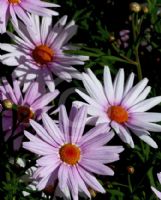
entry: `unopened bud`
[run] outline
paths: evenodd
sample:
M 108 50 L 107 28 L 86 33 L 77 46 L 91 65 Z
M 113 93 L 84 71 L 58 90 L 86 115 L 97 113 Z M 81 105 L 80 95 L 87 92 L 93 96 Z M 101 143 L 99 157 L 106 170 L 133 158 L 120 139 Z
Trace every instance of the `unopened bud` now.
M 141 7 L 139 3 L 135 2 L 130 3 L 130 6 L 129 7 L 131 11 L 137 13 L 141 11 Z
M 135 170 L 133 166 L 128 166 L 127 168 L 127 172 L 130 174 L 134 174 Z
M 88 188 L 89 192 L 93 198 L 95 198 L 97 194 L 97 193 L 94 189 L 90 188 Z
M 10 100 L 6 99 L 2 101 L 2 104 L 5 109 L 12 109 L 13 105 L 13 104 Z
M 149 10 L 147 6 L 145 5 L 143 5 L 142 8 L 143 13 L 145 13 L 145 14 L 149 12 Z
M 114 42 L 115 40 L 115 38 L 112 34 L 109 38 L 110 43 L 111 42 Z

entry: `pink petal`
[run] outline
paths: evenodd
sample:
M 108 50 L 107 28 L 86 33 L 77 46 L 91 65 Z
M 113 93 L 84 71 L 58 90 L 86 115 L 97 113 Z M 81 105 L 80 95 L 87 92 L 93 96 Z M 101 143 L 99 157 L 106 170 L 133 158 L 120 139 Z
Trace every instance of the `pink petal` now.
M 79 142 L 79 141 L 81 138 L 83 134 L 85 126 L 87 114 L 87 110 L 86 106 L 82 106 L 78 112 L 77 113 L 73 121 L 72 126 L 72 132 L 71 139 L 72 143 L 76 143 Z

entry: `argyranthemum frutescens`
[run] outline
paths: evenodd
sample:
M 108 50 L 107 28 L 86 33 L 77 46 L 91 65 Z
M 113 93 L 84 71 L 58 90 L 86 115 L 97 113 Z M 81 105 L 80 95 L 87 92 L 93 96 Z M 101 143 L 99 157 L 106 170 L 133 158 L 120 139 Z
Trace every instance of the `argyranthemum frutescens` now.
M 95 127 L 84 134 L 86 119 L 86 115 L 87 111 L 85 106 L 83 106 L 78 110 L 73 106 L 69 118 L 63 105 L 60 108 L 59 121 L 59 125 L 56 125 L 54 121 L 46 114 L 42 115 L 43 127 L 34 121 L 30 120 L 31 125 L 38 135 L 34 135 L 26 131 L 25 132 L 25 136 L 31 141 L 22 143 L 24 148 L 41 156 L 37 161 L 38 168 L 32 177 L 38 181 L 37 188 L 41 190 L 50 185 L 54 185 L 58 179 L 58 185 L 61 191 L 68 197 L 70 197 L 70 192 L 74 200 L 78 200 L 78 192 L 83 192 L 90 198 L 89 187 L 99 192 L 104 193 L 105 191 L 101 184 L 97 180 L 92 173 L 103 175 L 114 175 L 114 171 L 104 164 L 110 163 L 119 159 L 119 153 L 123 151 L 123 146 L 105 146 L 106 143 L 111 140 L 114 134 L 111 132 L 107 133 L 108 129 L 107 124 L 102 124 Z
M 35 78 L 39 85 L 42 89 L 46 84 L 50 91 L 54 90 L 55 86 L 53 78 L 53 74 L 67 81 L 71 81 L 72 78 L 76 78 L 81 79 L 81 74 L 71 65 L 83 65 L 84 61 L 88 59 L 88 56 L 82 56 L 66 54 L 62 51 L 76 49 L 73 46 L 68 44 L 68 42 L 73 36 L 77 30 L 74 20 L 66 24 L 67 16 L 63 16 L 52 28 L 52 17 L 43 17 L 41 22 L 40 17 L 33 15 L 30 18 L 32 26 L 27 26 L 19 22 L 19 28 L 15 25 L 14 27 L 19 36 L 17 36 L 11 33 L 8 33 L 15 42 L 15 45 L 7 44 L 0 44 L 0 48 L 10 53 L 1 56 L 2 63 L 8 65 L 13 66 L 17 66 L 14 72 L 15 76 L 18 77 L 21 82 L 21 85 L 24 85 L 24 92 Z
M 14 150 L 19 149 L 19 146 L 20 148 L 22 142 L 23 136 L 23 135 L 19 133 L 22 132 L 25 128 L 29 126 L 29 119 L 41 120 L 41 113 L 46 112 L 52 107 L 47 105 L 54 100 L 57 95 L 59 94 L 58 90 L 44 94 L 40 93 L 38 89 L 38 83 L 34 82 L 32 83 L 24 95 L 24 96 L 20 89 L 20 87 L 17 80 L 13 80 L 13 87 L 11 87 L 11 86 L 6 79 L 2 79 L 3 83 L 0 87 L 0 100 L 2 103 L 7 109 L 2 112 L 2 128 L 5 134 L 5 139 L 7 140 L 10 136 L 14 137 Z
M 161 113 L 149 112 L 145 112 L 161 102 L 161 96 L 150 98 L 145 100 L 148 95 L 150 91 L 151 87 L 147 86 L 148 80 L 149 79 L 145 78 L 134 86 L 133 87 L 134 75 L 135 74 L 131 73 L 126 83 L 124 83 L 124 70 L 120 69 L 115 78 L 114 82 L 112 83 L 111 75 L 108 67 L 104 67 L 104 86 L 102 86 L 101 82 L 97 79 L 94 73 L 88 68 L 87 73 L 83 73 L 83 80 L 84 86 L 87 91 L 89 95 L 88 95 L 78 90 L 75 91 L 87 102 L 86 104 L 88 108 L 88 113 L 92 116 L 90 120 L 95 119 L 97 124 L 103 123 L 107 123 L 112 127 L 122 140 L 123 142 L 128 143 L 131 147 L 135 147 L 131 135 L 130 130 L 142 140 L 147 143 L 152 147 L 157 148 L 157 144 L 155 142 L 150 136 L 149 131 L 157 132 L 161 132 L 161 126 L 152 122 L 161 122 Z M 79 106 L 86 103 L 80 102 L 74 102 Z
M 1 34 L 5 32 L 6 32 L 6 28 L 9 18 L 11 17 L 14 22 L 14 23 L 18 24 L 17 17 L 18 16 L 26 25 L 30 25 L 30 21 L 29 19 L 28 12 L 43 16 L 47 16 L 58 15 L 58 13 L 49 9 L 48 8 L 48 7 L 52 8 L 53 7 L 59 7 L 59 5 L 53 3 L 43 2 L 39 0 L 1 0 L 0 3 L 1 1 L 0 24 L 0 32 Z

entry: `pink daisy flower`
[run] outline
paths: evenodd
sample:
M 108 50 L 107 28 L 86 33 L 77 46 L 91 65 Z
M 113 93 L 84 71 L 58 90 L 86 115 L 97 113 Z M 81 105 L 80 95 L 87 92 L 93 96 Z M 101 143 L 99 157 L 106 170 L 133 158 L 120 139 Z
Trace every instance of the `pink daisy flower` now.
M 9 52 L 8 54 L 0 56 L 2 63 L 8 65 L 13 66 L 17 66 L 14 72 L 14 76 L 18 77 L 24 87 L 24 92 L 30 84 L 32 80 L 36 79 L 37 83 L 38 81 L 42 89 L 46 83 L 50 91 L 54 90 L 55 86 L 52 74 L 54 74 L 62 79 L 67 81 L 71 81 L 72 77 L 76 78 L 81 79 L 81 74 L 71 65 L 84 65 L 84 60 L 88 60 L 88 56 L 67 55 L 62 51 L 67 50 L 76 49 L 71 45 L 66 44 L 76 32 L 77 28 L 74 21 L 72 21 L 66 26 L 67 16 L 62 17 L 55 25 L 56 26 L 52 27 L 52 17 L 43 17 L 41 23 L 39 17 L 33 14 L 30 18 L 33 27 L 27 26 L 19 22 L 19 28 L 15 25 L 14 27 L 17 32 L 19 37 L 12 34 L 13 33 L 8 33 L 14 41 L 15 41 L 16 45 L 5 44 L 1 44 L 0 47 L 1 49 Z
M 31 13 L 43 16 L 47 16 L 58 15 L 58 13 L 49 9 L 46 8 L 51 7 L 59 7 L 59 5 L 52 3 L 43 2 L 39 0 L 1 0 L 1 4 L 0 21 L 0 32 L 1 34 L 5 32 L 6 32 L 6 28 L 8 21 L 9 18 L 12 17 L 13 22 L 17 24 L 18 24 L 17 17 L 21 19 L 26 25 L 29 25 L 30 23 L 28 12 Z
M 34 174 L 33 178 L 38 181 L 37 187 L 39 191 L 48 186 L 55 184 L 58 179 L 58 185 L 61 191 L 65 194 L 67 198 L 70 198 L 70 192 L 74 200 L 78 200 L 78 192 L 83 192 L 90 198 L 90 194 L 88 188 L 92 188 L 98 192 L 105 193 L 105 191 L 101 184 L 99 183 L 92 173 L 103 175 L 112 175 L 115 173 L 109 167 L 104 165 L 106 163 L 110 163 L 119 159 L 119 153 L 123 151 L 123 147 L 119 146 L 104 146 L 113 136 L 113 132 L 106 133 L 109 127 L 105 124 L 101 124 L 90 130 L 85 134 L 83 135 L 85 127 L 86 119 L 86 107 L 82 106 L 79 111 L 73 106 L 69 118 L 67 115 L 65 107 L 61 105 L 59 116 L 59 127 L 54 122 L 48 115 L 44 113 L 42 117 L 43 127 L 34 121 L 30 120 L 31 125 L 38 135 L 34 136 L 25 130 L 25 136 L 31 141 L 22 143 L 24 148 L 41 156 L 37 161 L 38 168 Z
M 132 72 L 124 85 L 124 70 L 120 69 L 113 83 L 110 72 L 108 67 L 104 67 L 104 87 L 101 83 L 90 69 L 87 70 L 87 74 L 83 72 L 83 80 L 84 86 L 87 91 L 89 95 L 86 94 L 77 89 L 76 91 L 87 103 L 88 110 L 88 114 L 91 115 L 91 120 L 95 120 L 97 124 L 106 123 L 110 125 L 115 131 L 121 139 L 124 142 L 128 144 L 133 148 L 134 146 L 133 140 L 131 136 L 131 131 L 136 135 L 142 140 L 151 146 L 157 149 L 157 145 L 150 135 L 149 131 L 156 132 L 161 132 L 161 126 L 153 122 L 161 122 L 161 113 L 149 112 L 145 112 L 161 102 L 161 96 L 155 97 L 145 100 L 149 93 L 152 87 L 147 86 L 148 80 L 149 79 L 145 78 L 134 86 L 133 87 L 134 75 Z M 79 106 L 83 105 L 83 102 L 74 102 Z
M 52 106 L 46 106 L 58 95 L 58 91 L 56 90 L 53 92 L 47 93 L 43 95 L 38 91 L 38 83 L 32 83 L 23 97 L 18 83 L 15 79 L 13 82 L 13 89 L 9 84 L 6 79 L 3 79 L 3 85 L 0 86 L 0 99 L 3 105 L 4 103 L 8 109 L 8 110 L 3 111 L 2 116 L 2 126 L 3 130 L 5 133 L 5 137 L 6 141 L 11 136 L 15 137 L 14 142 L 14 149 L 16 150 L 20 148 L 23 137 L 23 135 L 17 135 L 29 126 L 29 119 L 41 120 L 41 115 L 43 112 L 47 112 Z M 15 116 L 17 118 L 15 122 Z
M 152 191 L 155 193 L 157 197 L 161 200 L 161 192 L 156 189 L 152 186 L 151 187 Z M 161 172 L 157 174 L 158 179 L 160 184 L 161 184 Z

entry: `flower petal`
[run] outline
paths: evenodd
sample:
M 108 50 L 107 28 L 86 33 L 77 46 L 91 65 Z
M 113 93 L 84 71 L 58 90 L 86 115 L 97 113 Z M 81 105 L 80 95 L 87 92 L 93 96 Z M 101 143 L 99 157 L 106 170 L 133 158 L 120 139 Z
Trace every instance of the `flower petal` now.
M 119 72 L 118 72 L 114 82 L 114 93 L 115 99 L 113 103 L 114 104 L 118 104 L 116 105 L 120 104 L 121 101 L 123 96 L 124 84 L 124 70 L 122 69 L 120 69 Z
M 148 82 L 148 80 L 149 79 L 145 78 L 144 79 L 134 86 L 128 93 L 124 98 L 122 102 L 122 105 L 125 105 L 126 107 L 127 108 L 131 106 L 138 96 L 144 89 Z
M 104 72 L 104 83 L 105 93 L 108 100 L 111 105 L 113 104 L 114 100 L 114 90 L 112 82 L 112 80 L 109 68 L 106 66 L 105 65 Z
M 152 108 L 158 104 L 161 103 L 161 96 L 157 96 L 159 97 L 153 97 L 149 99 L 143 101 L 131 107 L 128 111 L 129 112 L 144 112 Z
M 85 183 L 91 187 L 93 189 L 99 192 L 104 193 L 105 193 L 105 191 L 101 184 L 97 181 L 97 179 L 86 171 L 81 167 L 79 165 L 78 170 L 81 176 Z
M 72 143 L 76 143 L 79 142 L 79 141 L 81 138 L 83 134 L 85 126 L 87 114 L 87 110 L 86 106 L 82 106 L 78 112 L 77 113 L 73 121 L 72 126 L 72 130 L 71 141 Z
M 95 173 L 101 175 L 110 175 L 110 176 L 114 175 L 113 169 L 112 171 L 109 167 L 108 167 L 104 165 L 101 163 L 91 160 L 86 159 L 82 159 L 80 163 L 79 164 L 89 172 Z
M 43 123 L 45 127 L 48 132 L 48 133 L 50 136 L 51 137 L 59 144 L 61 145 L 64 144 L 64 136 L 53 120 L 45 113 L 43 113 L 42 116 Z

